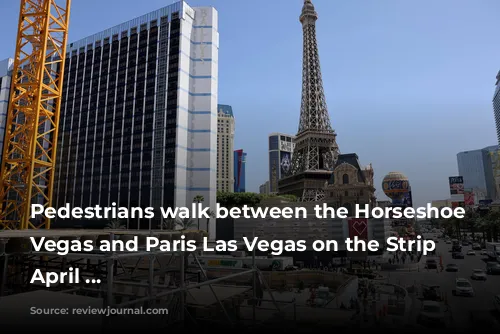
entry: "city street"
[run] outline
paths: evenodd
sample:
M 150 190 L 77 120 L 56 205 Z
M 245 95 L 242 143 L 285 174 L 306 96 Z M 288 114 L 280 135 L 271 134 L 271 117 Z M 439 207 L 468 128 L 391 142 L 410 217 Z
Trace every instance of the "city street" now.
M 411 318 L 414 324 L 422 304 L 418 298 L 422 293 L 422 284 L 427 285 L 438 285 L 445 296 L 449 307 L 449 314 L 452 326 L 456 328 L 462 328 L 470 322 L 470 311 L 478 311 L 482 313 L 486 316 L 498 319 L 498 315 L 494 311 L 493 297 L 500 293 L 500 275 L 494 276 L 489 274 L 486 281 L 476 281 L 471 279 L 471 275 L 474 269 L 486 269 L 486 264 L 479 252 L 481 251 L 476 251 L 476 256 L 466 255 L 464 259 L 452 259 L 451 246 L 440 239 L 436 246 L 437 256 L 442 256 L 443 265 L 445 269 L 447 264 L 456 264 L 459 268 L 459 272 L 451 272 L 431 270 L 425 269 L 426 256 L 423 257 L 418 271 L 403 271 L 389 272 L 385 274 L 389 282 L 407 287 L 416 285 L 418 289 L 418 296 L 414 299 Z M 453 296 L 452 292 L 455 288 L 455 278 L 465 278 L 469 280 L 474 288 L 475 296 L 469 297 Z M 471 245 L 462 248 L 465 255 L 471 248 Z

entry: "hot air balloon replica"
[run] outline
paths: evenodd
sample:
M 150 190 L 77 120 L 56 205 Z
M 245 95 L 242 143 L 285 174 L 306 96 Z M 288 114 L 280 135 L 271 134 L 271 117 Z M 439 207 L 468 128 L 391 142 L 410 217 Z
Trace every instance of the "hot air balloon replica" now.
M 404 205 L 405 196 L 409 193 L 410 187 L 408 179 L 403 173 L 399 172 L 390 172 L 383 178 L 382 185 L 383 190 L 386 196 L 388 196 L 392 201 L 393 205 L 399 206 Z
M 404 207 L 411 206 L 411 188 L 407 177 L 402 172 L 389 172 L 384 178 L 382 182 L 382 187 L 385 194 L 387 196 L 392 200 L 392 207 Z M 398 234 L 398 236 L 404 239 L 412 239 L 416 236 L 413 229 L 414 221 L 413 219 L 402 218 L 392 221 L 393 230 Z

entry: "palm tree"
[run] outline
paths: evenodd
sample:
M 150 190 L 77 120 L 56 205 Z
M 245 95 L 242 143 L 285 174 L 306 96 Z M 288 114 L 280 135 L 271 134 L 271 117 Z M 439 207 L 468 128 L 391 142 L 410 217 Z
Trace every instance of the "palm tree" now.
M 446 219 L 440 219 L 440 221 L 439 223 L 441 227 L 445 229 L 445 233 L 450 236 L 453 236 L 454 234 L 454 223 L 452 219 L 450 218 Z
M 210 237 L 210 229 L 209 231 L 210 224 L 210 218 L 215 218 L 216 218 L 215 212 L 210 209 L 209 208 L 208 212 L 207 212 L 210 217 L 209 219 L 208 217 L 207 220 L 207 232 Z
M 163 230 L 173 230 L 177 224 L 175 219 L 173 218 L 162 218 L 161 224 L 160 225 L 160 229 Z
M 487 234 L 488 240 L 497 241 L 498 239 L 498 233 L 500 230 L 500 212 L 498 211 L 490 211 L 485 218 L 487 222 L 486 225 Z
M 198 203 L 198 204 L 204 202 L 204 197 L 200 195 L 198 195 L 194 197 L 193 202 Z M 198 218 L 197 216 L 197 225 L 199 231 L 200 228 L 200 219 L 199 214 L 197 214 Z
M 181 231 L 187 230 L 193 227 L 195 223 L 191 218 L 184 218 L 182 219 L 177 219 L 176 221 L 176 225 Z
M 110 229 L 115 230 L 122 229 L 126 229 L 126 227 L 120 219 L 113 219 L 107 224 L 106 225 L 105 229 Z
M 475 229 L 476 229 L 482 232 L 482 242 L 485 242 L 486 240 L 486 232 L 488 227 L 488 223 L 487 219 L 484 218 L 486 217 L 480 217 L 475 220 L 474 225 Z

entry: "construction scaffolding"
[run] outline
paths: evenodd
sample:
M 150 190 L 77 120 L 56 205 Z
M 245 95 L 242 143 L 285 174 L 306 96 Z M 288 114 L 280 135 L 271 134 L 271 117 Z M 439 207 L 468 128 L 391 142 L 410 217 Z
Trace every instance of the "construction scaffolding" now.
M 11 93 L 8 108 L 5 139 L 0 174 L 0 229 L 27 229 L 50 228 L 50 220 L 44 217 L 37 222 L 30 220 L 30 209 L 32 203 L 42 204 L 51 207 L 58 132 L 58 128 L 69 20 L 70 0 L 60 0 L 65 5 L 58 5 L 55 0 L 21 0 L 18 31 L 12 78 Z
M 273 313 L 280 313 L 282 309 L 274 297 L 266 280 L 256 266 L 254 252 L 252 268 L 244 269 L 233 268 L 225 276 L 211 279 L 197 258 L 202 246 L 193 252 L 175 252 L 149 251 L 104 253 L 97 250 L 91 252 L 71 253 L 61 256 L 54 252 L 37 252 L 32 250 L 30 237 L 38 239 L 44 237 L 51 240 L 78 240 L 82 241 L 91 240 L 97 244 L 100 240 L 129 240 L 136 235 L 139 239 L 139 245 L 148 236 L 154 236 L 161 240 L 179 240 L 183 233 L 188 241 L 195 239 L 201 244 L 201 237 L 199 232 L 153 231 L 99 230 L 33 230 L 29 231 L 5 231 L 0 234 L 0 288 L 0 299 L 14 297 L 20 293 L 36 290 L 49 290 L 46 286 L 29 284 L 34 272 L 37 268 L 44 272 L 67 272 L 69 268 L 78 269 L 80 284 L 65 283 L 50 287 L 50 291 L 55 291 L 103 299 L 103 306 L 115 308 L 167 308 L 169 313 L 164 317 L 154 317 L 160 327 L 216 320 L 230 326 L 243 323 L 258 324 L 255 307 L 262 297 L 256 294 L 260 290 L 269 292 L 269 301 L 273 306 Z M 242 319 L 237 311 L 245 300 L 253 308 L 252 319 Z M 194 295 L 204 293 L 207 288 L 213 302 L 196 304 Z M 246 285 L 229 286 L 220 284 L 246 275 Z M 196 268 L 188 267 L 187 256 L 193 257 L 197 264 Z M 97 286 L 94 282 L 102 282 Z M 106 319 L 106 321 L 119 321 Z

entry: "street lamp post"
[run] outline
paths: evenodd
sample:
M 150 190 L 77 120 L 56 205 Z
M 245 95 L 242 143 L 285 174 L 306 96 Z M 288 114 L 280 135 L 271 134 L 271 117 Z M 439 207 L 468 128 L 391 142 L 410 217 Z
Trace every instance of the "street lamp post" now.
M 192 200 L 198 204 L 203 202 L 204 201 L 204 197 L 200 195 L 198 195 Z M 200 230 L 200 218 L 198 213 L 197 216 L 197 229 Z

